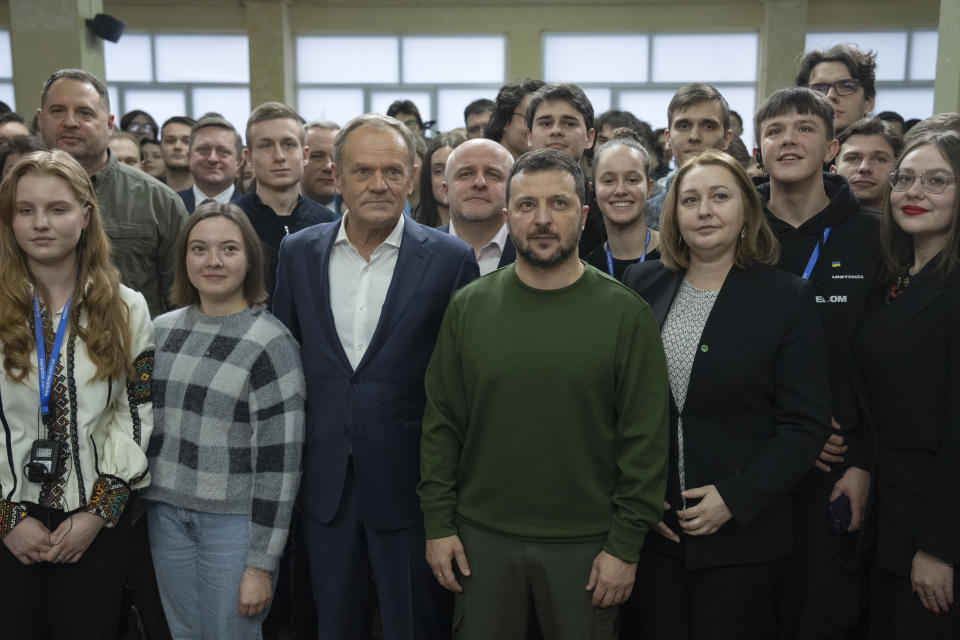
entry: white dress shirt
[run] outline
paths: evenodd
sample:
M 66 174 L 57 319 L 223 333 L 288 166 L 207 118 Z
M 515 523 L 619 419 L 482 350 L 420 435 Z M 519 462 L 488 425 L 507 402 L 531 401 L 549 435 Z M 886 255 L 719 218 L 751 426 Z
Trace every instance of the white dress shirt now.
M 224 204 L 230 203 L 235 187 L 233 183 L 224 191 L 212 197 L 205 194 L 194 184 L 192 188 L 195 200 L 195 206 L 198 206 L 206 200 L 211 199 L 219 203 Z
M 480 275 L 483 276 L 497 269 L 508 237 L 508 230 L 506 224 L 504 223 L 490 241 L 482 247 L 476 257 L 479 268 Z M 451 217 L 448 229 L 449 233 L 455 237 L 459 237 L 455 230 L 453 220 Z
M 335 327 L 346 355 L 353 369 L 357 368 L 363 357 L 376 329 L 396 265 L 405 222 L 402 214 L 389 235 L 372 253 L 368 263 L 348 239 L 346 231 L 350 213 L 344 215 L 332 249 L 329 264 L 330 301 Z

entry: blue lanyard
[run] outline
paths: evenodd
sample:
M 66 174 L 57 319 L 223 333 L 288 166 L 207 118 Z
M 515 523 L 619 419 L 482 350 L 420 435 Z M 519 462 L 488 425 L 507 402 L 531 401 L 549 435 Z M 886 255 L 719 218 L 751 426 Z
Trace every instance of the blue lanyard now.
M 820 245 L 819 241 L 814 247 L 807 264 L 801 276 L 803 279 L 808 280 L 819 258 Z M 823 234 L 823 243 L 826 243 L 832 227 L 825 227 Z
M 608 241 L 605 245 L 606 259 L 609 276 L 614 276 L 614 270 L 612 254 L 609 248 L 609 244 Z M 639 260 L 641 263 L 646 261 L 647 249 L 651 239 L 651 232 L 648 226 L 646 230 L 645 242 L 642 254 Z
M 42 320 L 38 295 L 34 294 L 33 299 L 35 326 L 35 332 L 38 362 L 38 373 L 40 394 L 41 414 L 45 417 L 49 412 L 49 402 L 56 362 L 60 351 L 67 324 L 72 298 L 72 294 L 63 309 L 55 337 L 48 364 L 45 352 L 45 346 L 43 337 Z

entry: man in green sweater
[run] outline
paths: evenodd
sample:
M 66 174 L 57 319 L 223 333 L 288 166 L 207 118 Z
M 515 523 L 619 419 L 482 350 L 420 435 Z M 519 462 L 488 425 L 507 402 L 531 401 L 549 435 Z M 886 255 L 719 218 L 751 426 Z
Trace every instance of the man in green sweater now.
M 420 500 L 425 522 L 427 559 L 439 583 L 458 595 L 454 626 L 467 638 L 525 639 L 530 592 L 543 635 L 553 639 L 614 638 L 620 603 L 631 593 L 639 550 L 650 527 L 661 519 L 668 457 L 668 383 L 662 344 L 653 312 L 635 293 L 579 260 L 576 249 L 586 214 L 583 176 L 578 165 L 561 152 L 544 148 L 522 155 L 508 177 L 506 222 L 517 249 L 517 261 L 461 289 L 448 307 L 426 376 L 427 406 L 422 428 Z

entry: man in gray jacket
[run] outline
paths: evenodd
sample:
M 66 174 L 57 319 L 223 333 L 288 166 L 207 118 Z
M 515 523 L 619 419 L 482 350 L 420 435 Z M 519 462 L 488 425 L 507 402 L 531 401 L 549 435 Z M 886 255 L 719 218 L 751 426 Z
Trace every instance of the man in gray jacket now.
M 112 260 L 119 270 L 122 283 L 144 294 L 153 317 L 167 310 L 166 297 L 173 279 L 172 246 L 187 214 L 182 201 L 173 190 L 138 169 L 120 163 L 107 145 L 114 126 L 114 117 L 110 112 L 109 97 L 104 83 L 90 72 L 77 69 L 64 69 L 55 72 L 44 83 L 37 115 L 40 133 L 47 146 L 68 152 L 84 167 L 94 184 L 105 227 L 112 244 Z

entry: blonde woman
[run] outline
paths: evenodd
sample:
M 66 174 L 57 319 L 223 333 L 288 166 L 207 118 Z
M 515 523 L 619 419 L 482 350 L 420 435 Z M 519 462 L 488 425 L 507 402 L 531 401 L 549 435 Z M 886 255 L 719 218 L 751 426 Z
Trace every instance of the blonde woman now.
M 149 438 L 152 427 L 150 383 L 153 360 L 153 330 L 144 296 L 121 285 L 109 257 L 110 249 L 91 182 L 82 167 L 67 153 L 55 150 L 31 153 L 21 160 L 0 187 L 0 340 L 3 367 L 0 371 L 0 516 L 0 598 L 4 637 L 23 639 L 52 637 L 105 638 L 115 636 L 129 533 L 131 491 L 147 484 L 147 460 L 142 446 Z
M 648 301 L 660 323 L 671 387 L 671 452 L 664 519 L 645 540 L 637 574 L 656 577 L 638 583 L 632 604 L 641 610 L 645 637 L 682 640 L 690 638 L 739 639 L 771 637 L 762 626 L 781 561 L 794 547 L 790 491 L 814 462 L 829 433 L 829 397 L 824 339 L 809 282 L 775 268 L 780 248 L 765 219 L 756 191 L 740 164 L 724 152 L 709 150 L 681 165 L 669 190 L 660 220 L 662 261 L 630 265 L 622 280 Z

